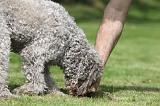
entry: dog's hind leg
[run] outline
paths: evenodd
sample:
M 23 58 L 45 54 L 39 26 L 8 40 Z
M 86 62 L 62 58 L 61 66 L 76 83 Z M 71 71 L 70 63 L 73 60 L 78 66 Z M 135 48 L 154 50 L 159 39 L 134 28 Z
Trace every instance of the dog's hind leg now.
M 9 58 L 10 48 L 11 43 L 10 38 L 10 34 L 7 28 L 7 26 L 1 16 L 0 17 L 0 97 L 8 97 L 12 96 L 12 95 L 9 90 L 7 84 L 6 79 L 7 81 L 8 71 Z

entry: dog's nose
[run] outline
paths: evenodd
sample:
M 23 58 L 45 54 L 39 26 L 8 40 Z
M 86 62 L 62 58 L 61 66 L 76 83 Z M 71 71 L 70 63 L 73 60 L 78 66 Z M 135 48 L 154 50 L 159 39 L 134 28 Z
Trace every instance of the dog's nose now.
M 77 95 L 77 89 L 78 89 L 75 83 L 73 82 L 68 85 L 70 86 L 67 86 L 68 91 L 69 89 L 69 94 L 72 95 Z
M 77 87 L 70 87 L 69 92 L 70 95 L 77 95 Z

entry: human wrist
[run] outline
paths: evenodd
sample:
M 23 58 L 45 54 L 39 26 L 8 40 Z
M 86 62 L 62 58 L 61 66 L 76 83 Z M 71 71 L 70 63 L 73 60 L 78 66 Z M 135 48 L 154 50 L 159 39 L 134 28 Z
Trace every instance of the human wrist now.
M 109 53 L 105 50 L 100 47 L 102 46 L 95 45 L 95 48 L 97 52 L 99 55 L 99 57 L 101 61 L 103 66 L 105 65 L 107 60 L 108 54 Z

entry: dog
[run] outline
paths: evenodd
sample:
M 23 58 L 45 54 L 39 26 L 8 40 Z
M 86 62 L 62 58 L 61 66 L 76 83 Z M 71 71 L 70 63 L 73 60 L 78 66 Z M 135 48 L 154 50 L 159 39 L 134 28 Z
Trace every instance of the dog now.
M 8 72 L 9 58 L 9 52 L 19 53 L 22 58 L 22 69 L 26 78 L 26 83 L 12 91 L 16 94 L 34 94 L 38 95 L 48 93 L 59 93 L 61 92 L 54 82 L 50 76 L 49 70 L 49 66 L 54 65 L 61 67 L 64 71 L 65 84 L 69 94 L 76 96 L 83 96 L 90 92 L 94 92 L 97 90 L 102 74 L 102 66 L 101 61 L 98 54 L 94 48 L 88 42 L 84 33 L 82 29 L 77 26 L 74 20 L 62 6 L 57 3 L 53 2 L 49 0 L 0 0 L 0 97 L 9 97 L 13 95 L 8 88 L 7 84 L 6 84 Z

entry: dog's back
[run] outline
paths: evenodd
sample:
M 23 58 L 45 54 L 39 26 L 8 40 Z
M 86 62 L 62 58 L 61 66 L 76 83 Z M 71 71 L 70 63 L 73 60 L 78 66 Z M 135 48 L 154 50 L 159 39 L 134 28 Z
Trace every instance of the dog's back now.
M 53 29 L 50 29 L 62 25 L 71 30 L 73 32 L 77 31 L 75 29 L 76 25 L 74 21 L 73 20 L 64 9 L 63 7 L 56 3 L 46 0 L 2 0 L 4 1 L 0 1 L 1 11 L 6 13 L 6 17 L 5 17 L 10 29 L 15 34 L 11 36 L 11 37 L 17 40 L 19 40 L 19 38 L 21 38 L 21 42 L 25 41 L 30 40 L 35 37 L 37 37 L 38 38 L 40 34 L 37 32 L 41 32 L 47 30 L 49 31 Z

